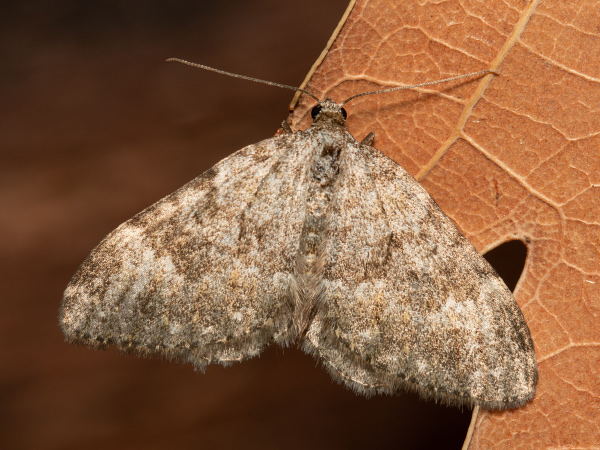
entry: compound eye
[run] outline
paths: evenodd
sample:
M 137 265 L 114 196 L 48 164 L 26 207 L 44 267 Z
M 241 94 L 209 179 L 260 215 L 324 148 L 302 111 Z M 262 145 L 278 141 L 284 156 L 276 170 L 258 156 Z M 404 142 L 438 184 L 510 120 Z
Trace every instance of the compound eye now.
M 341 113 L 345 121 L 347 118 L 347 114 L 346 110 L 342 107 L 341 109 Z
M 322 109 L 321 105 L 317 105 L 311 109 L 311 116 L 313 120 L 318 116 Z

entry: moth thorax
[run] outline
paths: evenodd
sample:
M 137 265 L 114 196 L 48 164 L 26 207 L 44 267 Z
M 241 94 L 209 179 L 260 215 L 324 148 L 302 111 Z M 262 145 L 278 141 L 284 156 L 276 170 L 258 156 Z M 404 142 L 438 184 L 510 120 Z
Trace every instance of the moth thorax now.
M 306 208 L 306 213 L 299 244 L 295 272 L 296 279 L 294 297 L 294 327 L 296 331 L 296 336 L 299 340 L 306 331 L 318 309 L 320 300 L 323 294 L 323 275 L 326 258 L 327 220 L 327 213 L 332 199 L 336 181 L 340 172 L 340 161 L 341 147 L 334 145 L 323 145 L 317 152 L 309 173 L 305 204 Z
M 316 159 L 310 170 L 311 178 L 318 182 L 319 186 L 322 188 L 332 184 L 337 178 L 339 174 L 340 157 L 341 149 L 339 146 L 324 146 L 320 154 Z

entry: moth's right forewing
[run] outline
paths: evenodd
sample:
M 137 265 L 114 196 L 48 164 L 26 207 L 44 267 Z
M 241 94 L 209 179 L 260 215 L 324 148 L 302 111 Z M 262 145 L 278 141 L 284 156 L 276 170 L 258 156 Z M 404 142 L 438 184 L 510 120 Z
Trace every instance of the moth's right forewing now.
M 113 344 L 122 350 L 161 354 L 190 361 L 200 368 L 211 362 L 227 363 L 254 356 L 272 341 L 285 342 L 291 323 L 290 287 L 299 237 L 304 216 L 303 186 L 309 149 L 298 147 L 293 135 L 283 135 L 247 147 L 225 159 L 180 189 L 140 213 L 109 234 L 86 259 L 66 289 L 60 311 L 60 324 L 68 340 L 92 346 Z
M 502 281 L 419 184 L 397 164 L 372 147 L 357 144 L 348 146 L 329 217 L 328 262 L 325 267 L 325 295 L 303 347 L 322 359 L 326 367 L 337 380 L 362 393 L 392 393 L 411 389 L 424 397 L 456 405 L 481 405 L 487 408 L 518 407 L 533 397 L 537 377 L 535 356 L 527 325 L 512 295 Z

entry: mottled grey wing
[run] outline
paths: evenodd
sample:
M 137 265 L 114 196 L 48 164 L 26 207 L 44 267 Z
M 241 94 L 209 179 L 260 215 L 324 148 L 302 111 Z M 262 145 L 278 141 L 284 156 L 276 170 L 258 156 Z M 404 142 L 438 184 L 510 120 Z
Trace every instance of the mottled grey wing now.
M 357 391 L 367 394 L 414 390 L 424 397 L 452 404 L 480 405 L 487 408 L 516 407 L 531 399 L 535 391 L 537 372 L 532 340 L 523 316 L 511 293 L 497 274 L 462 235 L 423 188 L 400 166 L 372 147 L 354 144 L 345 149 L 337 193 L 328 216 L 329 224 L 328 260 L 325 269 L 325 293 L 319 310 L 306 336 L 304 349 L 320 357 L 334 377 Z
M 127 221 L 106 237 L 86 259 L 66 289 L 60 312 L 61 327 L 68 340 L 92 346 L 116 345 L 120 349 L 143 353 L 157 353 L 191 362 L 199 369 L 212 362 L 227 363 L 256 355 L 271 342 L 286 343 L 291 323 L 290 286 L 299 237 L 304 217 L 303 180 L 309 151 L 292 145 L 290 135 L 283 135 L 245 148 L 225 159 L 183 187 Z

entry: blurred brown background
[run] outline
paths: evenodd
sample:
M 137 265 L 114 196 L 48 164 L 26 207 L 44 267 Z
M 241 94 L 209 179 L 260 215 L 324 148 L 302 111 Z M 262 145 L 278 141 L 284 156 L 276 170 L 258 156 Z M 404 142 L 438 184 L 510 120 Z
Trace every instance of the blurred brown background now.
M 288 2 L 274 1 L 118 1 L 88 2 L 63 0 L 15 3 L 0 14 L 0 106 L 0 206 L 2 311 L 0 317 L 0 449 L 217 449 L 460 448 L 471 413 L 420 401 L 413 395 L 364 399 L 333 383 L 313 359 L 296 350 L 272 348 L 260 357 L 229 368 L 210 367 L 205 375 L 193 372 L 192 366 L 122 355 L 114 350 L 101 352 L 66 344 L 57 325 L 57 312 L 63 289 L 83 259 L 102 237 L 130 216 L 179 187 L 237 149 L 273 135 L 284 118 L 293 93 L 163 62 L 168 57 L 180 57 L 236 72 L 298 86 L 328 40 L 347 5 L 345 0 Z

